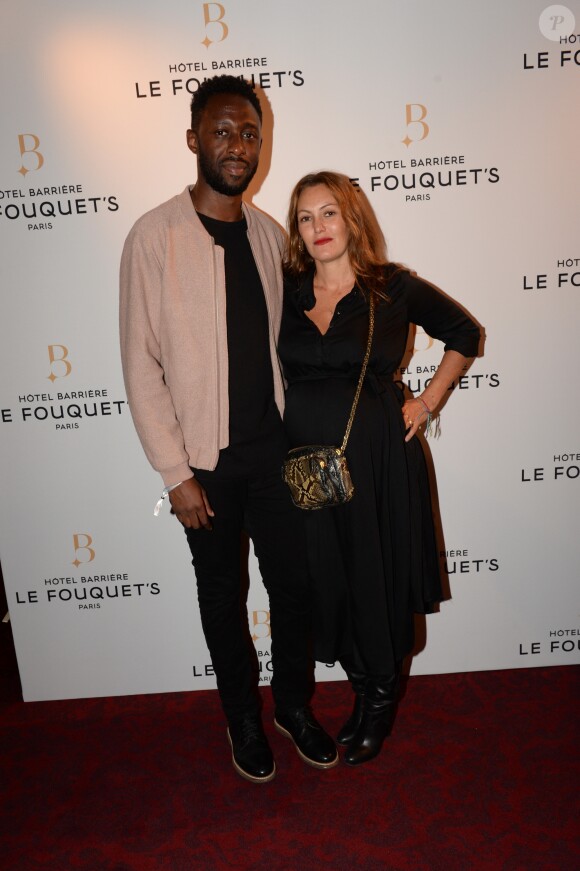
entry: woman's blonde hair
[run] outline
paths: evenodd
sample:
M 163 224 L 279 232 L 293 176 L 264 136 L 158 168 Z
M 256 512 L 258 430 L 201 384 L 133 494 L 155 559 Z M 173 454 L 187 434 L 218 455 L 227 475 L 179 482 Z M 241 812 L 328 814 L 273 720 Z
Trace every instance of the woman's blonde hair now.
M 347 228 L 348 238 L 348 253 L 351 265 L 362 291 L 366 289 L 380 297 L 387 298 L 385 290 L 387 279 L 385 267 L 388 263 L 385 240 L 374 213 L 364 192 L 353 185 L 347 176 L 333 171 L 324 171 L 308 174 L 299 180 L 291 194 L 287 221 L 288 239 L 283 266 L 297 278 L 309 270 L 314 262 L 302 242 L 298 227 L 298 201 L 303 191 L 307 188 L 322 185 L 326 186 L 335 198 Z

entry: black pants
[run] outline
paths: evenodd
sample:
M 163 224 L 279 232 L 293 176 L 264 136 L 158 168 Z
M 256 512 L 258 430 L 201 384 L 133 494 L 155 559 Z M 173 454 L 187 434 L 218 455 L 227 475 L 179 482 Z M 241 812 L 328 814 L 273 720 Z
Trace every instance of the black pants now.
M 240 557 L 242 533 L 246 531 L 252 541 L 270 604 L 271 649 L 273 676 L 271 684 L 276 707 L 282 708 L 307 705 L 313 690 L 313 664 L 310 647 L 310 600 L 302 518 L 291 502 L 277 466 L 269 475 L 227 477 L 203 470 L 195 470 L 196 478 L 206 491 L 215 516 L 212 520 L 213 531 L 187 529 L 186 533 L 193 558 L 202 625 L 217 681 L 218 690 L 226 718 L 231 722 L 248 713 L 257 713 L 260 707 L 256 653 L 249 634 L 244 578 Z

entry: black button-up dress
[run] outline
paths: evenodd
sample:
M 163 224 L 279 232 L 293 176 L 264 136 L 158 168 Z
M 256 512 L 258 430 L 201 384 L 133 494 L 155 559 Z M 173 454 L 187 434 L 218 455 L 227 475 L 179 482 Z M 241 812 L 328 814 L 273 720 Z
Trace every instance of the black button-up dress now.
M 412 649 L 414 641 L 413 612 L 428 613 L 442 597 L 438 553 L 433 520 L 426 464 L 420 440 L 416 437 L 406 444 L 401 408 L 405 397 L 392 379 L 405 354 L 409 324 L 421 325 L 428 334 L 467 357 L 477 355 L 480 329 L 457 304 L 423 280 L 390 265 L 387 292 L 390 300 L 376 306 L 374 336 L 370 359 L 346 454 L 355 489 L 351 502 L 334 508 L 303 512 L 312 580 L 315 656 L 321 662 L 347 661 L 372 674 L 388 674 Z M 287 279 L 279 344 L 279 352 L 288 385 L 284 420 L 291 447 L 312 444 L 341 445 L 365 352 L 368 333 L 368 302 L 358 287 L 339 301 L 328 331 L 323 335 L 305 313 L 314 306 L 313 273 L 297 282 Z

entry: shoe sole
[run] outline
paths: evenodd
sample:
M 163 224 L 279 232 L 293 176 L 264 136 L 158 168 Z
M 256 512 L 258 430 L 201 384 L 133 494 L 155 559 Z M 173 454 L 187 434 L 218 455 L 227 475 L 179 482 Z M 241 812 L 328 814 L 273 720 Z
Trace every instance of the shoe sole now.
M 338 750 L 335 759 L 327 763 L 318 762 L 306 756 L 299 748 L 290 732 L 280 725 L 276 719 L 274 719 L 274 724 L 277 731 L 292 741 L 301 759 L 307 764 L 315 768 L 323 770 L 335 767 L 339 762 Z
M 229 731 L 227 728 L 227 735 L 232 751 L 232 763 L 235 770 L 241 777 L 250 782 L 260 784 L 272 781 L 276 775 L 276 765 L 274 761 L 272 772 L 262 777 L 258 777 L 250 774 L 241 767 L 236 761 L 233 750 L 233 745 Z

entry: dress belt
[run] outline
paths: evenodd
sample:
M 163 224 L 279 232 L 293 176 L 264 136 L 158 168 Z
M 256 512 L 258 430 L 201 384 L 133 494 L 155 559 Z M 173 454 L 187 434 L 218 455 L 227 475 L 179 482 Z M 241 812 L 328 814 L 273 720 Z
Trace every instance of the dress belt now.
M 293 377 L 292 379 L 288 381 L 289 387 L 296 383 L 300 383 L 312 381 L 325 380 L 350 380 L 356 382 L 361 372 L 349 374 L 345 373 L 328 374 L 324 375 L 309 375 Z
M 365 383 L 368 383 L 377 394 L 383 393 L 390 388 L 396 392 L 400 391 L 400 387 L 393 379 L 393 374 L 380 375 L 368 370 L 365 377 Z M 334 374 L 307 375 L 294 377 L 288 381 L 289 388 L 295 384 L 321 380 L 348 380 L 356 383 L 360 373 L 332 373 Z

